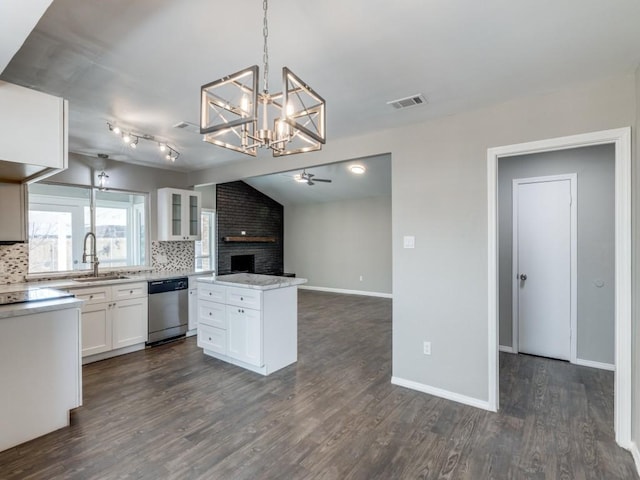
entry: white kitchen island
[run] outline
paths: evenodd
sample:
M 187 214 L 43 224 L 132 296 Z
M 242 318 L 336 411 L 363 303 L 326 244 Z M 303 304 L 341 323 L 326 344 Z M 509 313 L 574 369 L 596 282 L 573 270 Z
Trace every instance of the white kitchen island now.
M 81 405 L 82 399 L 80 313 L 81 301 L 71 297 L 28 303 L 20 303 L 0 306 L 0 451 L 4 450 L 68 425 L 70 410 Z
M 264 375 L 268 375 L 297 361 L 297 286 L 306 283 L 307 279 L 241 273 L 214 277 L 198 278 L 198 346 L 203 348 L 205 354 Z

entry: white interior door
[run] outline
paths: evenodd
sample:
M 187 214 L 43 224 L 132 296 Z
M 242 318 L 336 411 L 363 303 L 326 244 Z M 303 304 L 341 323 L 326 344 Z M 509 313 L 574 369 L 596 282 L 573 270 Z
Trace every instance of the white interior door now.
M 573 267 L 575 263 L 575 205 L 571 205 L 575 190 L 575 175 L 517 179 L 513 182 L 514 208 L 514 344 L 520 352 L 567 360 L 572 360 L 572 299 Z

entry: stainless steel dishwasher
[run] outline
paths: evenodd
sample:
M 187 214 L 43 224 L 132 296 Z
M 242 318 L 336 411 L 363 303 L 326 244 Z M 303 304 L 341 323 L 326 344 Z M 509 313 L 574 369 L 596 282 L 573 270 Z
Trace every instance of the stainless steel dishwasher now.
M 182 277 L 148 282 L 148 344 L 153 344 L 177 337 L 184 336 L 188 328 L 188 278 Z

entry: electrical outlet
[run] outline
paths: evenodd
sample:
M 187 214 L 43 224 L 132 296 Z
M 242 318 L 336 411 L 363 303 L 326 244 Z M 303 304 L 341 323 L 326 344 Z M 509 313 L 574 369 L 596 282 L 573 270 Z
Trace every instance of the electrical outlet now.
M 161 264 L 165 264 L 169 262 L 168 261 L 166 255 L 158 255 L 156 258 L 157 263 Z
M 362 283 L 363 279 L 363 275 L 360 275 L 359 277 L 359 281 L 361 281 Z
M 425 341 L 423 343 L 423 351 L 424 355 L 431 355 L 431 342 Z

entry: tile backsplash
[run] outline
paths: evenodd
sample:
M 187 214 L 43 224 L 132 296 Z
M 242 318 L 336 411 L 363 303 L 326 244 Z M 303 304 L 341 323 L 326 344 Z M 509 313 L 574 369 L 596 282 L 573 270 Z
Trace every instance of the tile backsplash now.
M 154 271 L 191 270 L 195 268 L 195 241 L 151 241 L 151 253 L 152 267 Z
M 193 241 L 151 241 L 151 250 L 152 270 L 157 271 L 194 270 L 195 265 L 195 245 Z M 29 244 L 25 243 L 9 245 L 0 245 L 0 285 L 25 282 L 28 271 Z M 38 280 L 45 280 L 44 276 Z M 139 270 L 134 268 L 131 272 Z
M 28 243 L 21 243 L 10 245 L 0 245 L 0 284 L 23 283 L 28 272 Z

